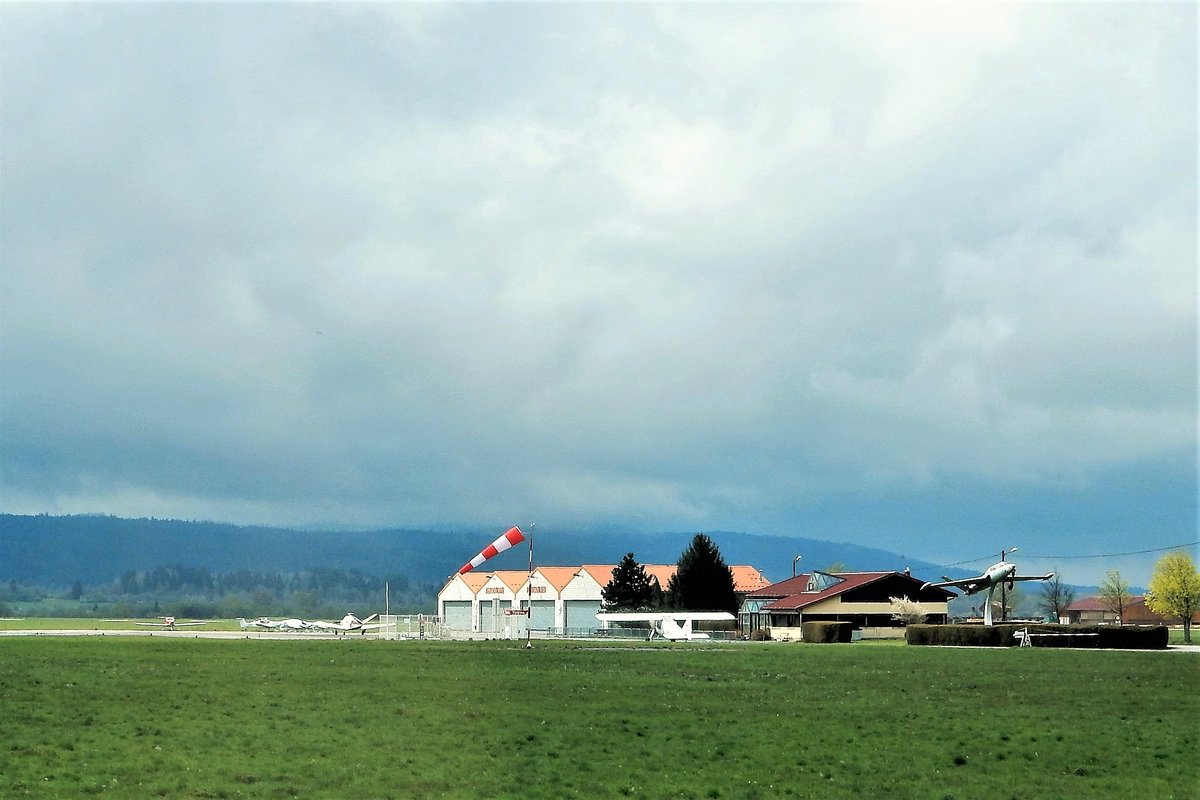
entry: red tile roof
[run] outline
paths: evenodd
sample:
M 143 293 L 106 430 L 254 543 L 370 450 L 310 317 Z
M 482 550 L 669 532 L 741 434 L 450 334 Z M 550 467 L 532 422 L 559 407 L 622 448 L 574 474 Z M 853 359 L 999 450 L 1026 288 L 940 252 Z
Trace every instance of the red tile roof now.
M 548 583 L 561 592 L 565 587 L 579 572 L 581 568 L 575 567 L 539 567 L 535 571 L 542 575 Z
M 730 567 L 734 582 L 735 591 L 741 593 L 751 592 L 769 585 L 767 581 L 756 568 L 746 565 L 735 565 Z M 572 577 L 580 571 L 586 571 L 602 587 L 607 585 L 611 580 L 616 564 L 597 565 L 593 564 L 579 567 L 537 567 L 550 580 L 549 570 L 572 570 Z M 664 592 L 676 570 L 676 565 L 643 564 L 643 566 L 648 576 L 655 576 Z
M 480 573 L 472 571 L 472 572 L 457 576 L 469 587 L 472 592 L 477 594 L 490 577 L 490 573 Z
M 822 590 L 813 592 L 805 591 L 811 575 L 807 573 L 798 575 L 780 582 L 749 593 L 748 597 L 770 600 L 774 598 L 774 602 L 765 605 L 763 610 L 783 611 L 798 610 L 842 594 L 853 589 L 871 584 L 889 577 L 902 574 L 890 571 L 860 572 L 825 573 L 842 580 Z
M 815 592 L 806 592 L 802 590 L 807 583 L 808 576 L 796 576 L 805 578 L 804 584 L 791 583 L 796 579 L 790 579 L 786 582 L 791 584 L 788 588 L 791 593 L 763 607 L 767 610 L 797 610 L 805 607 L 842 594 L 851 589 L 870 584 L 897 573 L 889 572 L 841 573 L 834 574 L 841 581 L 821 591 Z
M 1108 602 L 1097 596 L 1083 598 L 1073 603 L 1067 607 L 1067 611 L 1109 611 L 1109 607 Z M 1127 607 L 1144 603 L 1144 597 L 1140 595 L 1130 596 L 1126 604 Z
M 528 579 L 529 574 L 528 571 L 507 570 L 502 570 L 491 573 L 503 583 L 512 591 L 516 591 L 520 589 Z
M 750 592 L 769 586 L 769 582 L 755 567 L 744 565 L 735 565 L 730 568 L 733 575 L 735 591 L 740 592 Z

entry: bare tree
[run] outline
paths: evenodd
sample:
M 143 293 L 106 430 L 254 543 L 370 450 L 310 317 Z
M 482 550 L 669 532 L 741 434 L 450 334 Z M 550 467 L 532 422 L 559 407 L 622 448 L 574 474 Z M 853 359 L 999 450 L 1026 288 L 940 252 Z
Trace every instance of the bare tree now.
M 1018 609 L 1025 601 L 1025 591 L 1019 586 L 1013 583 L 1010 589 L 1008 584 L 1002 584 L 996 604 L 993 608 L 993 614 L 998 607 L 1000 614 L 1000 620 L 1003 622 L 1008 620 L 1010 616 L 1018 616 Z
M 1060 576 L 1056 575 L 1053 579 L 1042 583 L 1042 596 L 1038 607 L 1057 622 L 1068 616 L 1067 608 L 1075 602 L 1075 592 L 1072 587 L 1064 583 Z
M 1112 612 L 1116 615 L 1118 624 L 1123 624 L 1125 611 L 1132 598 L 1129 584 L 1121 576 L 1118 570 L 1108 570 L 1105 577 L 1100 586 L 1100 599 L 1106 610 Z

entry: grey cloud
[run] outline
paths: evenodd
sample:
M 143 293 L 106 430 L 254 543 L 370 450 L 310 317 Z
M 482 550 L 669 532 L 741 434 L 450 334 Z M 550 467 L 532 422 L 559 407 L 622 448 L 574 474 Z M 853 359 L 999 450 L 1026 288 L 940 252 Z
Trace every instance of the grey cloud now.
M 552 516 L 782 529 L 828 511 L 826 497 L 922 492 L 967 476 L 1028 492 L 1087 480 L 1114 466 L 1166 457 L 1195 443 L 1195 39 L 1184 7 L 995 6 L 908 30 L 870 7 L 777 6 L 736 14 L 724 7 L 288 6 L 7 7 L 3 11 L 3 294 L 0 405 L 4 453 L 0 501 L 16 510 L 105 510 L 276 521 L 340 518 L 365 524 L 480 519 L 533 508 Z

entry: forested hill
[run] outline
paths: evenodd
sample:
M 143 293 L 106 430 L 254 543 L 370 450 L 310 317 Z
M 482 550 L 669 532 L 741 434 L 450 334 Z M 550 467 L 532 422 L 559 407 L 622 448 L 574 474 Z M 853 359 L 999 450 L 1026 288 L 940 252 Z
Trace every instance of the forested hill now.
M 47 586 L 67 586 L 76 580 L 89 584 L 114 581 L 129 570 L 150 570 L 163 565 L 201 567 L 213 572 L 250 571 L 285 573 L 322 567 L 359 570 L 368 575 L 403 575 L 415 582 L 442 582 L 507 527 L 428 530 L 315 531 L 158 519 L 126 519 L 102 515 L 50 516 L 0 515 L 0 579 Z M 793 556 L 802 555 L 801 571 L 840 563 L 853 570 L 911 569 L 920 577 L 936 578 L 945 571 L 939 567 L 880 550 L 810 539 L 708 531 L 728 564 L 752 564 L 773 582 L 790 576 Z M 565 531 L 537 529 L 534 565 L 569 565 L 589 563 L 615 563 L 629 551 L 642 563 L 675 563 L 695 532 L 649 533 L 610 528 Z M 528 554 L 523 546 L 497 557 L 488 567 L 523 570 Z

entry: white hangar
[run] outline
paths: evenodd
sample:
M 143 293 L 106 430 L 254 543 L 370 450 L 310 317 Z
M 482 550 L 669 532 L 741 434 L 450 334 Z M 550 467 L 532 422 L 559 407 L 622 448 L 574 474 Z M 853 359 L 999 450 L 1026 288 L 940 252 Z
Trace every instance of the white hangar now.
M 598 626 L 595 616 L 601 609 L 601 591 L 610 581 L 615 565 L 562 566 L 538 567 L 531 574 L 524 570 L 485 572 L 474 571 L 453 576 L 438 593 L 438 614 L 444 626 L 453 631 L 490 637 L 525 637 L 527 618 L 531 629 L 561 635 L 590 633 Z M 768 586 L 768 582 L 753 566 L 731 566 L 736 592 L 740 595 Z M 643 565 L 646 571 L 665 589 L 676 569 L 675 565 Z M 531 614 L 518 613 L 530 607 L 530 597 L 532 601 Z

